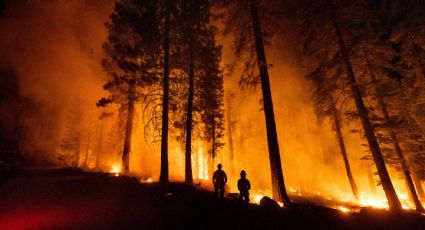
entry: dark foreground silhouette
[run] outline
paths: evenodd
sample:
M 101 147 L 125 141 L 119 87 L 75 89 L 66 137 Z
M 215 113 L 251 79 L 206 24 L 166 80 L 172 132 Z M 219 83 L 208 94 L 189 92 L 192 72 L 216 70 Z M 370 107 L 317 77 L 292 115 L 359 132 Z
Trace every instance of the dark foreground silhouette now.
M 4 230 L 13 229 L 375 229 L 422 229 L 425 225 L 425 216 L 409 213 L 392 214 L 384 211 L 368 210 L 353 214 L 343 213 L 339 211 L 321 207 L 308 205 L 295 205 L 287 210 L 271 205 L 265 198 L 263 207 L 251 204 L 246 207 L 238 205 L 237 200 L 226 199 L 219 203 L 215 200 L 213 192 L 204 191 L 193 187 L 175 183 L 164 187 L 157 184 L 141 184 L 137 179 L 120 176 L 116 177 L 106 174 L 84 173 L 79 171 L 65 170 L 33 170 L 5 174 L 1 174 L 0 189 L 0 229 Z

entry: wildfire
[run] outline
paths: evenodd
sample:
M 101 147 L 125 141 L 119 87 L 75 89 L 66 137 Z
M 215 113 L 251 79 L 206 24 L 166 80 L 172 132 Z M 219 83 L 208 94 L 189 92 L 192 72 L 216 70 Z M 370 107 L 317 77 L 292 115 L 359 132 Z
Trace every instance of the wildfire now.
M 143 177 L 140 181 L 142 183 L 152 183 L 153 182 L 152 178 L 149 177 L 149 178 L 144 179 Z
M 260 202 L 263 197 L 263 195 L 262 195 L 257 194 L 253 195 L 253 200 L 255 204 L 260 204 Z
M 343 197 L 338 199 L 342 201 L 342 202 L 347 203 L 358 205 L 360 207 L 371 207 L 379 209 L 387 209 L 389 208 L 388 203 L 385 197 L 386 196 L 378 196 L 373 194 L 361 193 L 358 201 L 349 198 Z M 411 202 L 406 194 L 399 194 L 399 199 L 402 205 L 402 208 L 408 210 L 415 209 L 415 205 Z M 337 208 L 340 209 L 340 207 Z
M 253 202 L 253 203 L 259 205 L 261 200 L 264 196 L 265 195 L 258 194 L 254 194 L 253 196 L 252 194 Z M 283 207 L 283 203 L 281 202 L 277 202 L 280 207 Z
M 342 206 L 339 206 L 338 208 L 341 212 L 345 213 L 349 213 L 350 211 L 350 209 L 346 207 Z
M 113 176 L 119 176 L 119 175 L 121 171 L 121 166 L 118 164 L 114 164 L 109 172 L 110 173 L 115 175 Z

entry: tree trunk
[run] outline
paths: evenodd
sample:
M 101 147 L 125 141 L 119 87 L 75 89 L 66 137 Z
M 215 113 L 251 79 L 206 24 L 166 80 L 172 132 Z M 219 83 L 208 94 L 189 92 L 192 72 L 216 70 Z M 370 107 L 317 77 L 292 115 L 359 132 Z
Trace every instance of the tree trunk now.
M 193 110 L 194 85 L 195 71 L 194 71 L 193 48 L 191 44 L 190 43 L 189 52 L 189 84 L 188 101 L 187 110 L 186 131 L 186 135 L 185 158 L 185 183 L 189 184 L 193 184 L 192 168 L 191 155 L 192 124 Z
M 369 184 L 370 190 L 373 194 L 377 194 L 376 193 L 375 183 L 373 175 L 371 168 L 371 166 L 369 165 L 367 165 L 367 172 Z
M 215 123 L 214 112 L 212 112 L 212 121 L 211 119 L 212 124 L 212 128 L 211 132 L 212 138 L 212 150 L 211 155 L 212 153 L 212 158 L 215 159 L 216 155 L 216 148 L 215 141 L 216 143 L 215 134 Z
M 344 140 L 342 135 L 340 122 L 338 113 L 336 107 L 331 94 L 329 96 L 331 103 L 333 115 L 333 118 L 335 126 L 335 131 L 337 135 L 338 142 L 343 159 L 347 175 L 351 188 L 355 200 L 359 200 L 359 194 L 357 186 L 353 177 L 347 153 L 345 146 Z
M 164 64 L 163 69 L 164 73 L 163 84 L 163 91 L 162 114 L 162 123 L 161 146 L 161 165 L 159 183 L 168 183 L 169 179 L 168 156 L 168 124 L 169 102 L 169 47 L 170 25 L 170 14 L 169 3 L 170 2 L 166 1 L 164 33 Z
M 352 66 L 349 59 L 347 50 L 343 41 L 342 37 L 337 20 L 334 7 L 331 0 L 326 0 L 329 10 L 335 33 L 340 50 L 342 56 L 345 69 L 347 75 L 347 79 L 351 89 L 353 98 L 355 102 L 362 124 L 364 132 L 376 166 L 380 180 L 388 201 L 389 209 L 395 211 L 401 211 L 401 204 L 397 196 L 396 192 L 394 188 L 385 164 L 384 159 L 382 154 L 378 143 L 372 126 L 369 120 L 368 113 L 363 101 L 360 90 L 357 84 L 353 71 Z
M 277 200 L 283 202 L 285 205 L 290 203 L 285 187 L 282 169 L 276 128 L 272 98 L 268 73 L 266 57 L 264 48 L 264 44 L 260 21 L 258 14 L 257 4 L 255 0 L 250 0 L 250 7 L 252 20 L 252 24 L 254 32 L 256 48 L 257 59 L 260 75 L 263 100 L 263 104 L 265 116 L 267 133 L 267 140 L 268 144 L 270 165 L 273 197 Z
M 228 141 L 229 157 L 230 171 L 232 175 L 234 173 L 233 160 L 234 158 L 233 139 L 231 115 L 231 110 L 230 97 L 228 94 L 227 99 L 227 109 L 226 113 L 227 127 Z
M 412 167 L 411 171 L 411 175 L 414 183 L 417 190 L 417 192 L 421 200 L 425 200 L 425 194 L 421 184 L 421 182 L 416 173 L 414 169 Z
M 128 105 L 127 116 L 125 134 L 124 141 L 124 145 L 122 159 L 122 169 L 125 174 L 129 173 L 129 157 L 131 149 L 132 130 L 134 114 L 134 106 L 135 100 L 134 96 L 135 87 L 134 83 L 131 83 L 130 86 L 128 98 Z
M 98 141 L 97 145 L 96 158 L 96 162 L 95 169 L 98 170 L 100 169 L 100 157 L 102 154 L 102 150 L 103 150 L 102 146 L 103 142 L 104 122 L 104 120 L 101 120 L 101 123 L 99 133 Z
M 389 127 L 391 141 L 395 150 L 396 154 L 401 166 L 403 177 L 405 182 L 409 197 L 415 206 L 417 211 L 423 211 L 423 207 L 419 200 L 418 196 L 415 189 L 408 165 L 404 156 L 404 154 L 401 148 L 396 134 L 393 128 Z M 372 83 L 374 87 L 377 97 L 378 104 L 384 117 L 384 120 L 387 125 L 391 124 L 390 118 L 384 98 L 381 90 L 377 83 L 377 81 L 374 70 L 373 70 L 365 50 L 363 49 L 364 54 L 366 62 L 371 73 Z

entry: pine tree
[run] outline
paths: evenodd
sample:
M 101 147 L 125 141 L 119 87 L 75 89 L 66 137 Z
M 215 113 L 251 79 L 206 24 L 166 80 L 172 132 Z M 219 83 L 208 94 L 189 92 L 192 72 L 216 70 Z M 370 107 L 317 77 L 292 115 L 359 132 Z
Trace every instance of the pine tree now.
M 333 60 L 329 63 L 325 63 L 328 61 L 323 59 L 321 65 L 306 77 L 312 82 L 312 95 L 315 112 L 320 121 L 327 117 L 331 120 L 332 124 L 344 163 L 347 175 L 354 198 L 357 200 L 359 199 L 359 194 L 357 186 L 352 173 L 342 132 L 341 113 L 337 107 L 338 101 L 334 98 L 344 98 L 340 90 L 338 90 L 340 82 L 338 74 L 332 74 L 332 71 L 329 71 L 328 67 L 334 65 Z M 338 73 L 339 69 L 335 72 Z
M 154 45 L 159 35 L 157 20 L 156 2 L 152 1 L 146 2 L 142 2 L 134 0 L 123 0 L 115 4 L 115 11 L 111 16 L 111 23 L 106 24 L 109 34 L 108 38 L 104 45 L 104 50 L 109 57 L 103 61 L 103 65 L 106 71 L 110 73 L 113 78 L 104 85 L 104 89 L 110 91 L 111 95 L 109 98 L 103 98 L 98 102 L 98 106 L 104 106 L 110 103 L 115 103 L 120 105 L 122 109 L 126 110 L 126 120 L 124 144 L 122 158 L 122 167 L 125 173 L 129 173 L 129 160 L 131 148 L 131 138 L 133 125 L 134 109 L 135 104 L 139 97 L 138 88 L 143 88 L 158 82 L 158 74 L 156 70 L 157 66 L 158 48 Z
M 390 209 L 396 211 L 401 210 L 401 205 L 394 188 L 385 164 L 384 157 L 378 142 L 375 130 L 360 87 L 359 72 L 355 72 L 353 57 L 353 48 L 358 41 L 367 33 L 362 26 L 366 23 L 362 14 L 355 14 L 358 12 L 366 12 L 365 7 L 362 2 L 338 1 L 338 9 L 331 0 L 312 2 L 308 8 L 303 5 L 304 11 L 304 26 L 301 33 L 305 35 L 304 49 L 309 51 L 305 54 L 330 61 L 324 62 L 329 66 L 323 66 L 323 68 L 336 72 L 343 79 L 344 83 L 340 89 L 345 91 L 347 87 L 354 102 L 356 110 L 355 115 L 361 122 L 363 132 L 366 139 L 382 185 L 387 198 Z
M 284 181 L 277 135 L 273 104 L 272 100 L 268 70 L 264 44 L 266 35 L 270 34 L 275 28 L 277 18 L 270 17 L 267 22 L 261 21 L 271 14 L 262 11 L 273 9 L 273 4 L 269 2 L 255 0 L 245 1 L 235 0 L 233 1 L 228 1 L 223 5 L 227 7 L 227 16 L 225 34 L 233 33 L 235 39 L 233 47 L 236 57 L 235 64 L 242 60 L 244 61 L 243 72 L 241 77 L 240 84 L 252 87 L 261 86 L 262 98 L 262 104 L 265 116 L 267 138 L 271 175 L 273 198 L 284 203 L 287 206 L 290 202 L 286 190 Z M 255 66 L 257 66 L 259 74 L 255 74 Z M 236 67 L 232 64 L 231 69 Z
M 220 68 L 221 54 L 221 47 L 215 45 L 214 36 L 215 28 L 211 27 L 206 32 L 204 44 L 201 53 L 201 59 L 200 68 L 203 70 L 199 74 L 197 85 L 199 85 L 198 102 L 199 111 L 200 113 L 202 122 L 204 126 L 204 138 L 211 143 L 211 150 L 209 151 L 210 155 L 213 159 L 217 156 L 217 152 L 224 147 L 223 139 L 224 135 L 224 104 L 223 100 L 224 94 L 223 75 Z
M 195 127 L 194 114 L 199 112 L 200 108 L 196 105 L 195 98 L 196 98 L 199 85 L 199 79 L 208 74 L 207 72 L 212 70 L 211 67 L 208 67 L 206 61 L 215 60 L 217 57 L 215 44 L 210 42 L 214 39 L 213 27 L 210 23 L 210 1 L 206 0 L 200 1 L 181 1 L 181 11 L 179 15 L 181 24 L 177 25 L 178 31 L 181 35 L 182 49 L 185 53 L 186 61 L 182 60 L 180 64 L 183 66 L 186 65 L 188 91 L 187 96 L 187 108 L 185 114 L 186 119 L 185 124 L 185 182 L 189 184 L 193 184 L 192 165 L 192 147 L 193 131 Z M 211 59 L 205 59 L 208 55 L 212 55 Z M 214 133 L 219 129 L 214 128 Z M 215 139 L 216 135 L 210 135 Z M 214 72 L 211 72 L 212 76 L 214 76 Z M 211 62 L 215 65 L 215 61 Z M 215 119 L 212 120 L 214 124 Z

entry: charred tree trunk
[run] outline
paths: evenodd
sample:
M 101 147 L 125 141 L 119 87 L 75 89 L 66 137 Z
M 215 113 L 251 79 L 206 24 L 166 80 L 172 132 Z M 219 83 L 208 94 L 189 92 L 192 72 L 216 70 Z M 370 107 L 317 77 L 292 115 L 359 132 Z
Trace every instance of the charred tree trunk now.
M 233 139 L 231 115 L 231 111 L 230 96 L 227 96 L 227 109 L 226 114 L 227 126 L 228 142 L 229 156 L 230 170 L 233 175 L 234 169 L 233 164 L 234 154 L 233 143 Z
M 195 72 L 194 68 L 193 49 L 192 45 L 190 43 L 189 52 L 189 84 L 188 101 L 187 110 L 186 131 L 186 135 L 185 158 L 185 183 L 189 184 L 193 184 L 192 167 L 191 154 L 191 150 L 192 130 L 193 105 L 194 89 L 194 84 Z
M 124 141 L 124 145 L 122 159 L 122 168 L 124 173 L 129 173 L 129 158 L 131 147 L 133 119 L 134 117 L 134 109 L 135 97 L 134 93 L 135 89 L 134 81 L 133 83 L 130 83 L 129 95 L 128 96 L 128 101 L 127 116 L 125 134 Z
M 417 190 L 417 192 L 421 200 L 425 200 L 425 194 L 421 184 L 420 178 L 419 180 L 418 176 L 413 168 L 411 170 L 412 175 L 411 173 L 411 175 L 415 186 Z
M 403 152 L 401 148 L 396 134 L 393 128 L 389 126 L 390 137 L 402 170 L 403 177 L 405 182 L 409 197 L 415 205 L 417 211 L 422 211 L 424 210 L 416 192 L 415 188 L 406 159 Z M 374 87 L 376 93 L 378 104 L 384 117 L 385 124 L 390 124 L 390 118 L 389 113 L 380 88 L 377 83 L 377 80 L 365 50 L 363 50 L 368 67 L 371 72 L 372 83 Z
M 212 121 L 211 119 L 212 124 L 212 128 L 211 132 L 212 138 L 212 150 L 211 148 L 212 153 L 210 154 L 212 154 L 212 158 L 215 159 L 216 155 L 216 147 L 215 142 L 216 144 L 215 131 L 215 125 L 216 125 L 215 123 L 214 112 L 212 112 Z
M 166 1 L 164 33 L 164 64 L 163 69 L 164 73 L 163 84 L 163 90 L 162 113 L 162 122 L 161 145 L 161 165 L 159 183 L 168 183 L 169 179 L 168 156 L 168 129 L 169 97 L 169 52 L 170 21 L 170 16 L 169 1 Z
M 103 152 L 102 143 L 103 145 L 103 138 L 104 126 L 104 122 L 102 119 L 99 131 L 99 135 L 98 140 L 96 154 L 96 160 L 95 169 L 98 170 L 100 169 L 100 158 Z
M 394 188 L 385 164 L 384 159 L 382 154 L 378 143 L 372 126 L 369 120 L 368 113 L 363 101 L 360 90 L 357 84 L 353 71 L 351 63 L 349 59 L 347 50 L 344 43 L 337 20 L 334 6 L 330 0 L 326 0 L 329 10 L 335 33 L 347 76 L 347 79 L 351 89 L 353 98 L 355 102 L 362 124 L 364 132 L 372 154 L 373 159 L 377 168 L 378 174 L 384 191 L 387 199 L 390 210 L 397 211 L 401 211 L 401 204 L 397 196 L 396 192 Z
M 269 152 L 269 156 L 271 173 L 273 197 L 277 200 L 289 205 L 290 201 L 285 187 L 282 169 L 276 128 L 272 98 L 269 79 L 263 38 L 256 0 L 250 0 L 250 7 L 255 40 L 257 59 L 260 75 L 263 100 L 263 104 L 265 116 L 267 133 L 267 137 Z
M 333 100 L 332 95 L 329 95 L 330 98 L 332 109 L 333 118 L 335 126 L 335 131 L 337 135 L 338 142 L 343 159 L 347 175 L 354 198 L 357 200 L 359 199 L 359 194 L 357 186 L 353 177 L 345 145 L 341 130 L 341 127 L 338 113 L 336 107 L 336 106 Z

